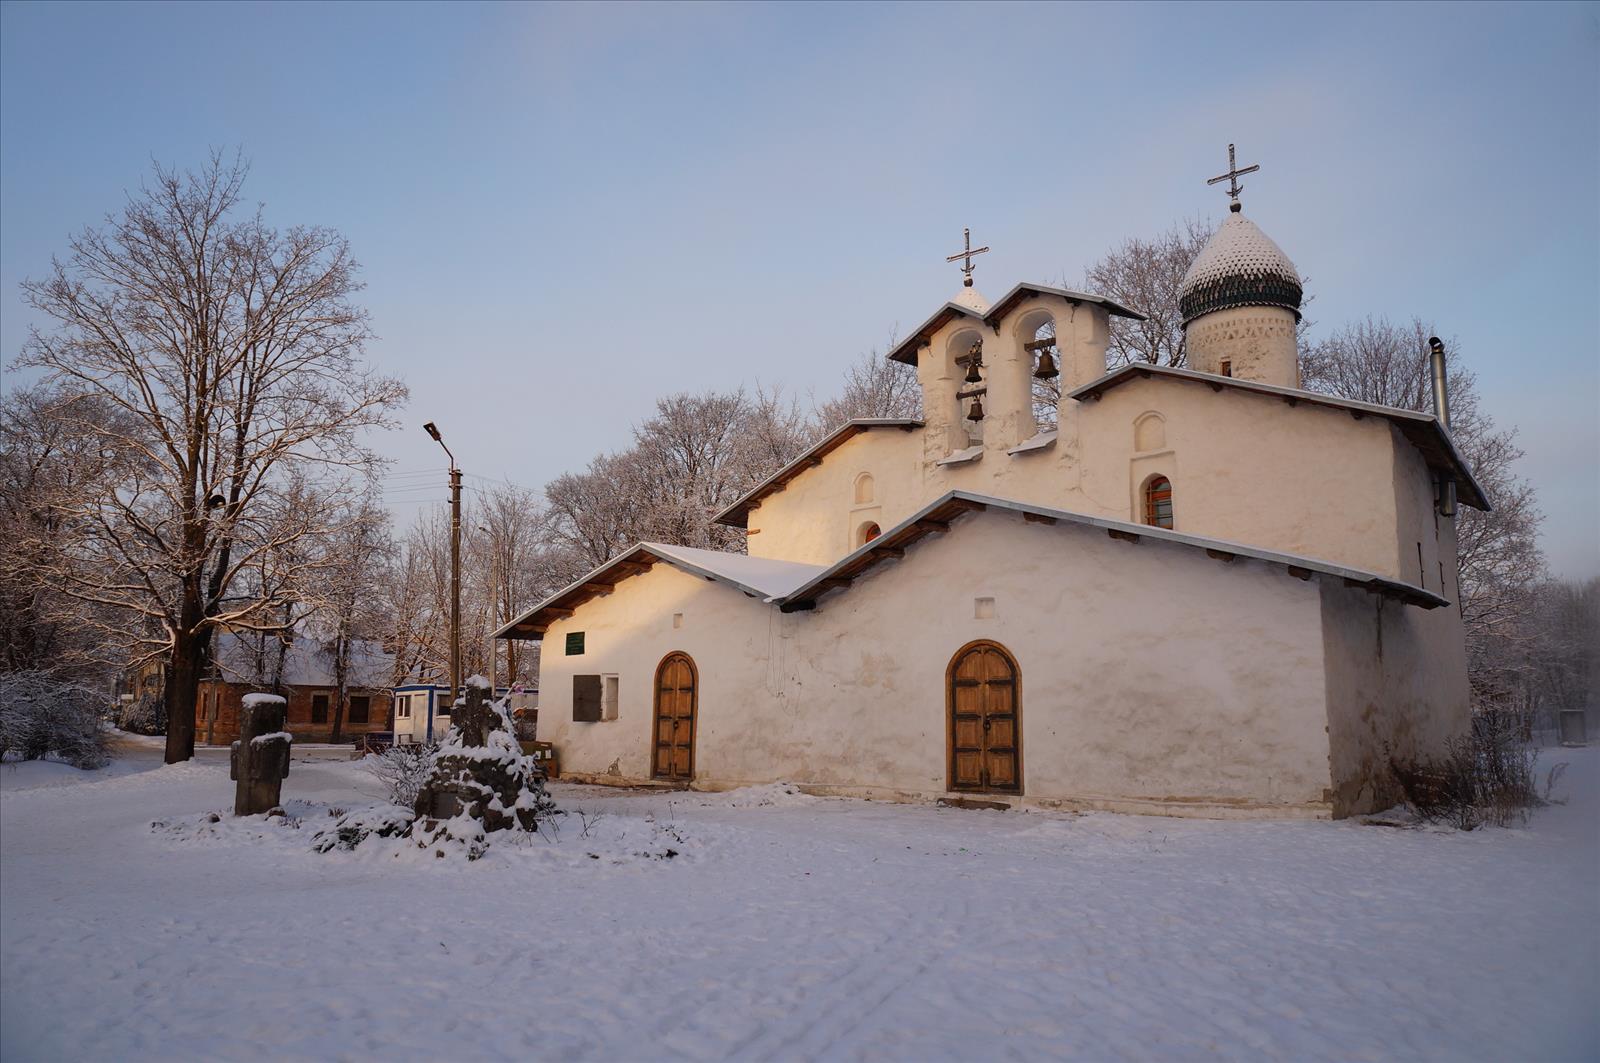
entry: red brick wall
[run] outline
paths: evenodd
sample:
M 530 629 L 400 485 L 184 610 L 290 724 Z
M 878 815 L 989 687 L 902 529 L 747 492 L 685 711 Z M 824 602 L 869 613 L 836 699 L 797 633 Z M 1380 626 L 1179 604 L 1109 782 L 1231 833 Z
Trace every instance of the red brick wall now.
M 238 716 L 242 697 L 257 690 L 250 685 L 218 681 L 201 682 L 196 711 L 196 742 L 226 745 L 238 737 Z M 287 703 L 287 729 L 301 742 L 328 742 L 331 738 L 334 690 L 326 687 L 287 687 L 284 693 Z M 364 695 L 369 698 L 368 723 L 351 723 L 347 715 L 341 730 L 341 741 L 372 731 L 385 731 L 387 727 L 390 697 L 387 691 L 371 690 L 352 690 L 352 696 Z M 326 722 L 312 723 L 312 696 L 318 693 L 328 694 L 329 708 Z M 214 710 L 215 720 L 207 719 Z

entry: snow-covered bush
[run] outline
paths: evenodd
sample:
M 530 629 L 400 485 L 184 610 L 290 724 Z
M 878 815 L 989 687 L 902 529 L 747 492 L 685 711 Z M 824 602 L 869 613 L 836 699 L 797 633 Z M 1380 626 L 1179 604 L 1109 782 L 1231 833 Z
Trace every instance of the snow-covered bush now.
M 166 728 L 166 708 L 164 696 L 158 692 L 147 692 L 136 699 L 123 704 L 118 715 L 118 726 L 124 731 L 144 735 L 164 735 Z
M 392 803 L 409 808 L 413 806 L 422 787 L 433 771 L 433 759 L 438 747 L 435 743 L 390 746 L 380 754 L 367 757 L 365 762 L 368 770 L 386 786 Z
M 1446 823 L 1464 831 L 1483 825 L 1508 826 L 1515 821 L 1525 821 L 1530 809 L 1546 803 L 1540 795 L 1536 771 L 1538 750 L 1521 740 L 1520 720 L 1512 713 L 1486 712 L 1475 715 L 1470 733 L 1448 740 L 1442 756 L 1391 760 L 1391 768 L 1410 806 L 1425 821 Z
M 341 815 L 333 827 L 319 831 L 313 838 L 313 850 L 319 853 L 326 853 L 335 849 L 353 850 L 369 837 L 405 837 L 410 835 L 415 817 L 409 808 L 394 806 L 375 806 Z
M 25 761 L 53 756 L 83 770 L 102 767 L 109 759 L 100 714 L 105 698 L 93 689 L 59 679 L 44 671 L 32 670 L 5 674 L 0 685 L 0 756 L 15 752 Z

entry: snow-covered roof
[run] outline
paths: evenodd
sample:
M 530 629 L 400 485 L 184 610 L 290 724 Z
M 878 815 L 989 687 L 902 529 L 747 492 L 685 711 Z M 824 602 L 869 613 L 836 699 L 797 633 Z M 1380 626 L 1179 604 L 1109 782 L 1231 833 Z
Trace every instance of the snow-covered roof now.
M 973 287 L 963 287 L 951 302 L 982 314 L 988 311 L 990 305 L 986 298 Z
M 1172 367 L 1139 364 L 1121 367 L 1068 393 L 1066 397 L 1078 400 L 1096 399 L 1112 388 L 1140 379 L 1165 378 L 1204 384 L 1217 391 L 1228 389 L 1240 393 L 1273 397 L 1293 405 L 1302 404 L 1342 410 L 1356 417 L 1370 414 L 1388 419 L 1414 445 L 1429 466 L 1448 471 L 1458 486 L 1458 497 L 1462 503 L 1489 512 L 1491 506 L 1465 458 L 1455 445 L 1449 433 L 1432 414 L 1337 397 L 1308 391 Z
M 1136 543 L 1145 538 L 1201 550 L 1215 560 L 1229 562 L 1244 558 L 1282 567 L 1290 576 L 1305 580 L 1316 574 L 1336 577 L 1350 585 L 1425 608 L 1448 606 L 1450 601 L 1421 587 L 1320 559 L 1274 551 L 1233 542 L 964 491 L 951 491 L 811 578 L 777 603 L 784 612 L 811 610 L 820 596 L 846 587 L 876 564 L 902 556 L 906 547 L 929 533 L 947 530 L 952 522 L 970 512 L 994 509 L 1020 513 L 1037 522 L 1048 524 L 1068 523 L 1104 529 L 1113 537 Z
M 748 512 L 758 506 L 762 498 L 782 489 L 790 481 L 810 468 L 821 464 L 823 457 L 863 431 L 881 428 L 896 428 L 907 431 L 922 427 L 924 423 L 919 419 L 896 418 L 856 418 L 847 422 L 825 436 L 714 517 L 713 522 L 740 528 L 747 527 Z
M 494 633 L 495 638 L 540 638 L 553 620 L 571 615 L 574 608 L 592 598 L 609 592 L 619 583 L 662 562 L 712 581 L 724 583 L 748 596 L 768 600 L 781 598 L 822 570 L 823 566 L 750 557 L 746 555 L 642 541 L 529 609 Z
M 918 351 L 946 324 L 958 317 L 967 317 L 993 328 L 1023 299 L 1036 294 L 1054 295 L 1072 302 L 1096 305 L 1106 309 L 1109 314 L 1144 321 L 1144 315 L 1102 296 L 1027 282 L 1016 285 L 995 304 L 980 306 L 970 300 L 948 302 L 888 353 L 890 359 L 913 365 L 917 364 Z
M 643 547 L 682 568 L 731 583 L 740 589 L 768 598 L 783 597 L 815 575 L 824 566 L 771 559 L 752 557 L 748 555 L 644 541 Z
M 1253 222 L 1240 213 L 1230 213 L 1194 260 L 1180 283 L 1179 306 L 1185 324 L 1205 313 L 1237 306 L 1261 305 L 1282 306 L 1298 314 L 1303 295 L 1300 277 L 1295 266 L 1282 249 Z
M 278 640 L 270 634 L 265 637 L 261 668 L 257 664 L 257 635 L 222 631 L 215 637 L 214 656 L 222 677 L 229 682 L 246 683 L 269 681 L 277 662 Z M 335 682 L 332 657 L 315 638 L 303 634 L 290 644 L 284 659 L 282 681 L 287 686 L 331 687 Z M 393 655 L 384 652 L 379 643 L 364 641 L 354 643 L 349 668 L 349 683 L 359 687 L 381 687 L 389 683 L 394 661 Z

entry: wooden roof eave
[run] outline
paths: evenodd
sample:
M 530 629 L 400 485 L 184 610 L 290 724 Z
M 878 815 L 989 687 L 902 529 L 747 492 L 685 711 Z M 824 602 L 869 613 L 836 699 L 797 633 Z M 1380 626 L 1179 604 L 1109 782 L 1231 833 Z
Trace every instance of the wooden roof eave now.
M 572 616 L 577 607 L 596 597 L 613 592 L 618 584 L 631 577 L 648 571 L 661 560 L 643 546 L 638 546 L 619 555 L 494 632 L 493 639 L 540 639 L 554 621 Z
M 950 496 L 925 512 L 861 547 L 836 564 L 807 586 L 778 601 L 780 610 L 786 612 L 813 610 L 818 599 L 829 592 L 845 588 L 883 562 L 902 558 L 908 547 L 930 534 L 947 531 L 954 520 L 968 512 L 987 509 L 986 503 L 959 496 Z

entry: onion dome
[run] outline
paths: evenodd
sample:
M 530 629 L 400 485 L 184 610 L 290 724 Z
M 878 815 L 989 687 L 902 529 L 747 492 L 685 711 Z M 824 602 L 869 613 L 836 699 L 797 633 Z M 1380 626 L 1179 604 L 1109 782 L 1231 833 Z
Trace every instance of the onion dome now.
M 1231 212 L 1189 267 L 1179 286 L 1179 307 L 1185 326 L 1204 314 L 1228 308 L 1248 306 L 1276 306 L 1291 310 L 1299 318 L 1303 292 L 1297 269 L 1277 244 L 1241 213 Z

